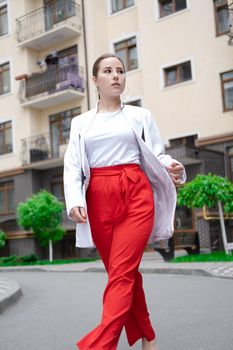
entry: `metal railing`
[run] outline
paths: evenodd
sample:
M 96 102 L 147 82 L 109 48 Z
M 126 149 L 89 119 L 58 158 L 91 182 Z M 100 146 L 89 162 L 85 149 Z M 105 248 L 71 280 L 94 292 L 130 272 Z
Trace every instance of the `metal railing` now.
M 59 139 L 59 135 L 53 135 L 50 133 L 46 133 L 28 138 L 22 139 L 21 142 L 22 146 L 21 147 L 21 157 L 22 165 L 25 165 L 41 161 L 45 161 L 51 159 L 63 159 L 66 149 L 68 140 L 62 143 Z
M 76 64 L 72 64 L 70 65 L 61 66 L 59 65 L 55 65 L 42 72 L 34 73 L 22 80 L 20 82 L 19 96 L 22 103 L 27 101 L 40 94 L 46 93 L 50 94 L 71 88 L 75 90 L 80 92 L 84 92 L 85 88 L 84 69 Z
M 64 23 L 68 24 L 80 32 L 81 32 L 82 22 L 80 5 L 70 0 L 57 0 L 59 1 L 54 1 L 45 6 L 44 6 L 25 15 L 16 19 L 16 33 L 17 41 L 20 43 L 33 38 L 39 35 L 47 32 L 64 24 Z

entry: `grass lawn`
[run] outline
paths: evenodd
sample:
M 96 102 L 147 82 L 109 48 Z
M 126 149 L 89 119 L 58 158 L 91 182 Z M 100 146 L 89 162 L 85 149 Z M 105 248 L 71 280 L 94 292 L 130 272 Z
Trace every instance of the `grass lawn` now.
M 21 261 L 20 258 L 12 259 L 9 261 L 1 261 L 4 259 L 0 258 L 0 267 L 19 266 L 26 266 L 45 265 L 65 264 L 74 263 L 78 263 L 89 262 L 99 260 L 96 258 L 91 258 L 63 259 L 54 259 L 53 262 L 49 262 L 49 260 L 45 260 L 27 261 Z
M 226 255 L 225 252 L 219 251 L 217 252 L 213 252 L 206 254 L 189 255 L 181 256 L 175 258 L 169 261 L 169 262 L 173 263 L 186 262 L 229 262 L 233 261 L 233 253 L 230 255 Z

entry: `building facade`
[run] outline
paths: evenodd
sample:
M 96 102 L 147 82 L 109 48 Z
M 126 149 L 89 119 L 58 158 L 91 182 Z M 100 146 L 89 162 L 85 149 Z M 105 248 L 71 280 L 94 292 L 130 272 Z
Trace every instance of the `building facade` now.
M 229 0 L 103 0 L 72 1 L 68 0 L 0 0 L 0 209 L 0 227 L 8 236 L 7 245 L 0 253 L 21 255 L 35 252 L 44 257 L 46 252 L 40 248 L 30 233 L 17 226 L 16 209 L 18 204 L 42 188 L 45 188 L 64 201 L 62 180 L 63 158 L 68 140 L 71 118 L 95 106 L 97 99 L 91 76 L 92 65 L 96 57 L 106 52 L 114 52 L 124 60 L 127 71 L 127 87 L 122 97 L 125 102 L 149 108 L 158 124 L 168 152 L 181 161 L 186 167 L 189 180 L 197 174 L 212 172 L 233 178 L 233 44 L 231 35 L 233 6 Z M 219 240 L 217 223 L 206 223 L 199 211 L 190 222 L 190 214 L 179 209 L 177 213 L 177 225 L 182 229 L 188 228 L 191 222 L 199 231 L 202 248 L 210 248 Z M 74 226 L 64 215 L 64 223 L 67 233 L 61 242 L 55 246 L 55 257 L 70 257 L 83 254 L 74 247 Z

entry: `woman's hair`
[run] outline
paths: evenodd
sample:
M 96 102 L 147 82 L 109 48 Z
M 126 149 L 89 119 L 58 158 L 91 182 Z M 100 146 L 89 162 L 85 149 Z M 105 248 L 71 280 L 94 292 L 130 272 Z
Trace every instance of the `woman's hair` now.
M 104 54 L 97 58 L 93 65 L 92 71 L 92 75 L 96 77 L 97 77 L 99 69 L 100 62 L 105 59 L 108 58 L 115 58 L 120 61 L 123 67 L 123 68 L 125 72 L 125 68 L 124 63 L 121 58 L 120 58 L 114 54 L 112 53 L 107 53 L 105 54 Z

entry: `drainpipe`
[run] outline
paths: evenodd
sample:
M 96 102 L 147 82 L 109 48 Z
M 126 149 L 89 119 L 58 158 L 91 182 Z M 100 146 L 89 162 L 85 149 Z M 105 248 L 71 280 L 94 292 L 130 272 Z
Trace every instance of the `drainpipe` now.
M 85 65 L 85 67 L 86 82 L 87 98 L 87 108 L 89 111 L 90 107 L 90 100 L 89 87 L 88 70 L 88 64 L 87 49 L 86 36 L 86 32 L 85 15 L 84 2 L 85 1 L 81 0 L 82 14 L 83 33 L 84 47 Z

